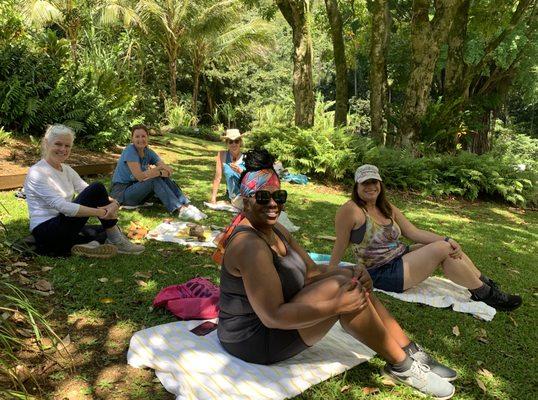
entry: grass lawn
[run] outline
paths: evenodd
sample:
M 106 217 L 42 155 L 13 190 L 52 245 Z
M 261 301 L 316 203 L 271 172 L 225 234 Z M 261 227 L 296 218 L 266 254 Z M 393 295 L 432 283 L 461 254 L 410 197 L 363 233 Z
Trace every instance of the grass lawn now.
M 535 399 L 538 385 L 536 369 L 538 280 L 536 267 L 538 250 L 538 212 L 526 212 L 491 202 L 435 201 L 400 193 L 391 193 L 390 198 L 417 225 L 455 238 L 483 272 L 497 280 L 503 287 L 523 295 L 524 305 L 512 314 L 498 313 L 492 322 L 483 322 L 465 314 L 402 302 L 385 296 L 379 295 L 411 337 L 430 351 L 440 360 L 458 371 L 455 399 Z M 206 276 L 218 283 L 219 271 L 211 261 L 208 252 L 194 253 L 174 244 L 146 241 L 147 251 L 141 256 L 122 256 L 107 260 L 95 260 L 79 258 L 57 259 L 38 257 L 28 261 L 29 279 L 47 279 L 53 284 L 55 295 L 48 297 L 37 297 L 38 305 L 45 312 L 50 312 L 49 318 L 60 336 L 70 335 L 73 359 L 64 363 L 72 368 L 55 365 L 44 371 L 40 383 L 50 399 L 172 399 L 150 371 L 126 367 L 126 352 L 131 334 L 142 328 L 173 321 L 173 317 L 161 310 L 151 310 L 151 301 L 162 287 L 183 282 L 195 276 Z M 349 198 L 349 193 L 315 183 L 296 187 L 285 183 L 283 187 L 289 191 L 288 213 L 293 222 L 302 228 L 295 235 L 307 250 L 330 254 L 332 242 L 316 238 L 320 235 L 334 235 L 333 219 L 337 208 Z M 176 170 L 174 177 L 196 206 L 203 207 L 202 202 L 208 199 L 213 175 L 214 156 L 220 145 L 192 138 L 177 136 L 171 139 L 173 145 L 153 146 Z M 366 387 L 378 388 L 377 399 L 416 399 L 415 392 L 401 386 L 385 386 L 380 376 L 381 359 L 375 358 L 371 361 L 307 390 L 297 399 L 351 399 L 371 397 L 362 390 Z M 28 234 L 27 203 L 14 197 L 13 192 L 1 192 L 0 219 L 7 226 L 9 239 Z M 122 211 L 120 223 L 125 227 L 133 220 L 151 229 L 168 216 L 161 206 L 140 211 Z M 212 225 L 224 226 L 230 219 L 230 214 L 205 210 Z M 459 328 L 460 336 L 452 334 L 455 326 Z M 44 273 L 41 267 L 54 267 Z

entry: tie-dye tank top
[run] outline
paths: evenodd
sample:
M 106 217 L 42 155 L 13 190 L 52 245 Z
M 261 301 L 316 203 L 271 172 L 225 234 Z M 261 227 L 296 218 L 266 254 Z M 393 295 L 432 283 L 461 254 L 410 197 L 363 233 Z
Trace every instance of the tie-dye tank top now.
M 401 234 L 401 230 L 398 224 L 391 218 L 391 222 L 387 225 L 383 225 L 378 223 L 363 210 L 366 217 L 364 237 L 360 243 L 351 242 L 353 252 L 357 258 L 358 264 L 368 268 L 375 268 L 383 265 L 404 254 L 406 249 L 406 245 L 398 240 Z

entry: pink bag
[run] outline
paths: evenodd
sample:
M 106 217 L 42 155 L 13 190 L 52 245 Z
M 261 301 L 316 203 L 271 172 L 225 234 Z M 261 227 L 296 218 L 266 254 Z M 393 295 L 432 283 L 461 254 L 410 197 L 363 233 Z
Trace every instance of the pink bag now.
M 174 285 L 166 287 L 160 291 L 153 302 L 153 307 L 159 307 L 164 306 L 177 317 L 184 320 L 197 319 L 209 319 L 217 317 L 219 312 L 218 304 L 220 295 L 220 289 L 208 280 L 204 278 L 194 278 L 181 285 Z

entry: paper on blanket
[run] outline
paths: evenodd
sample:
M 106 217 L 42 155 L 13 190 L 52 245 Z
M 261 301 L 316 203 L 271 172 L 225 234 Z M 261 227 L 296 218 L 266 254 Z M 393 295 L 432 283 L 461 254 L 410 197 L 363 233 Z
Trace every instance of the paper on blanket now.
M 311 386 L 342 372 L 371 358 L 375 353 L 343 331 L 339 324 L 335 325 L 322 341 L 291 359 L 269 366 L 265 366 L 247 363 L 228 354 L 220 345 L 215 331 L 205 336 L 195 336 L 189 330 L 203 322 L 201 321 L 180 321 L 146 329 L 135 333 L 131 339 L 127 358 L 129 365 L 139 368 L 146 367 L 155 369 L 157 376 L 165 388 L 176 396 L 177 400 L 195 399 L 199 400 L 214 399 L 224 400 L 283 399 L 297 395 Z
M 163 222 L 154 229 L 148 232 L 146 238 L 160 241 L 177 243 L 181 245 L 192 247 L 194 246 L 215 248 L 217 246 L 212 242 L 220 232 L 217 230 L 212 230 L 206 241 L 200 241 L 193 237 L 186 237 L 188 236 L 181 233 L 188 228 L 188 222 L 183 222 L 175 221 L 173 222 Z
M 430 277 L 415 287 L 407 290 L 403 293 L 388 292 L 376 289 L 374 289 L 401 300 L 409 302 L 415 302 L 424 304 L 439 308 L 444 308 L 452 306 L 453 310 L 459 312 L 468 313 L 486 321 L 490 321 L 495 317 L 496 309 L 482 302 L 470 300 L 471 293 L 465 287 L 458 285 L 447 279 L 439 277 Z

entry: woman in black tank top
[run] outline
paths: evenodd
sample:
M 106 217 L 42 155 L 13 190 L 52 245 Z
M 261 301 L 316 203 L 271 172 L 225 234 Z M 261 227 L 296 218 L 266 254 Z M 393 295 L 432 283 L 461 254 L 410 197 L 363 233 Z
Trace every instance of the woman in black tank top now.
M 231 354 L 248 362 L 270 364 L 292 357 L 322 339 L 337 321 L 352 336 L 359 339 L 388 362 L 385 373 L 437 398 L 448 398 L 455 392 L 452 385 L 409 355 L 410 349 L 419 349 L 409 339 L 395 320 L 374 295 L 366 290 L 354 276 L 353 268 L 330 269 L 326 266 L 316 265 L 306 252 L 293 238 L 285 228 L 276 222 L 286 200 L 287 193 L 281 189 L 278 177 L 272 168 L 273 158 L 265 150 L 246 153 L 246 169 L 241 178 L 241 191 L 244 207 L 244 217 L 227 240 L 221 274 L 221 292 L 218 337 L 223 347 Z

